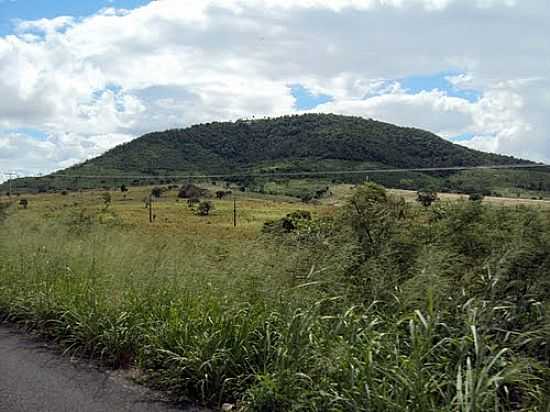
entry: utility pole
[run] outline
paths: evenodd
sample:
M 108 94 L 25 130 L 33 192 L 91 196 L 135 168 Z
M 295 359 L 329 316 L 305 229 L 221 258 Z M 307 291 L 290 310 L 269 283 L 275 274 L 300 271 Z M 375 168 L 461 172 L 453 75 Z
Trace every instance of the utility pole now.
M 17 173 L 11 172 L 7 172 L 6 175 L 8 176 L 9 180 L 8 179 L 9 185 L 9 196 L 11 196 L 13 192 L 13 178 L 17 177 Z
M 234 197 L 233 219 L 233 224 L 235 228 L 237 225 L 237 211 L 236 200 Z
M 153 197 L 151 193 L 149 196 L 149 222 L 152 223 L 153 223 Z

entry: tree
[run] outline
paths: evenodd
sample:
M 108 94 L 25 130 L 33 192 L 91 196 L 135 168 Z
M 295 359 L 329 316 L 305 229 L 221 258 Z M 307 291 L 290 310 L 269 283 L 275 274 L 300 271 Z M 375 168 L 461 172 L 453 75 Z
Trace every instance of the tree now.
M 209 214 L 214 208 L 213 204 L 209 201 L 203 201 L 199 203 L 197 210 L 197 214 L 201 216 L 208 216 Z
M 471 193 L 469 196 L 469 200 L 472 201 L 482 201 L 484 197 L 485 196 L 481 193 Z
M 199 187 L 190 183 L 181 187 L 180 192 L 179 190 L 178 197 L 181 198 L 188 199 L 199 198 L 205 196 L 209 194 L 208 190 Z
M 29 203 L 27 199 L 21 199 L 19 203 L 20 206 L 24 208 L 22 209 L 27 209 Z
M 438 200 L 438 197 L 436 192 L 430 191 L 420 191 L 418 192 L 417 193 L 417 202 L 421 203 L 424 207 L 429 207 L 434 202 Z
M 189 198 L 191 199 L 187 199 L 187 204 L 189 208 L 193 208 L 196 204 L 200 203 L 200 199 L 198 198 Z
M 106 207 L 110 205 L 112 200 L 111 194 L 108 192 L 104 193 L 103 192 L 102 197 L 103 201 Z
M 362 246 L 365 258 L 378 254 L 381 250 L 386 239 L 390 237 L 393 231 L 400 225 L 400 221 L 404 219 L 407 215 L 408 206 L 403 199 L 396 199 L 388 195 L 383 187 L 369 182 L 358 187 L 349 201 L 344 210 L 344 222 L 350 225 Z
M 152 196 L 154 196 L 156 198 L 160 198 L 162 193 L 162 189 L 159 187 L 154 187 L 151 192 Z
M 126 185 L 124 184 L 122 184 L 120 188 L 120 191 L 124 193 L 124 192 L 128 192 L 128 189 Z

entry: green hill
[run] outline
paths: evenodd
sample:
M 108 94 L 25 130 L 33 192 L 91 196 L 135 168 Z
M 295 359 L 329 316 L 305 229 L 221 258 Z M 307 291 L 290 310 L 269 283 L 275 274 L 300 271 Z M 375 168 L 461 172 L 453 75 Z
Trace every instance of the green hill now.
M 515 158 L 472 150 L 452 143 L 424 130 L 403 127 L 364 118 L 326 114 L 305 114 L 253 121 L 217 122 L 147 134 L 126 144 L 121 145 L 96 158 L 41 179 L 20 179 L 17 183 L 18 187 L 32 189 L 55 189 L 84 187 L 115 186 L 124 180 L 114 178 L 98 179 L 61 177 L 60 174 L 79 176 L 118 176 L 149 175 L 158 176 L 158 183 L 172 182 L 171 175 L 308 172 L 338 170 L 359 170 L 367 168 L 417 168 L 459 166 L 502 165 L 525 162 Z M 412 188 L 429 185 L 439 190 L 459 190 L 469 183 L 478 185 L 486 171 L 466 172 L 378 174 L 371 178 L 389 186 Z M 491 178 L 489 189 L 515 187 L 517 181 L 526 190 L 530 185 L 536 190 L 550 190 L 546 172 L 538 173 L 531 171 L 503 171 L 504 175 L 511 173 L 513 178 Z M 363 176 L 337 178 L 346 181 L 366 178 Z M 145 184 L 144 179 L 131 179 L 130 184 Z

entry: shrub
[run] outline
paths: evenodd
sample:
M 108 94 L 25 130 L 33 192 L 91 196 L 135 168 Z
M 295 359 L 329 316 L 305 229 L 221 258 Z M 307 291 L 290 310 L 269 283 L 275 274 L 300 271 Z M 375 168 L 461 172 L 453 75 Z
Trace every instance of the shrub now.
M 301 195 L 300 198 L 302 202 L 307 203 L 314 199 L 314 195 L 312 193 L 306 192 Z
M 432 205 L 432 203 L 438 200 L 438 197 L 436 192 L 430 191 L 421 191 L 417 192 L 417 202 L 421 203 L 424 207 L 428 207 Z
M 187 199 L 187 204 L 189 208 L 193 208 L 196 204 L 200 203 L 200 199 L 198 198 L 189 198 L 191 199 Z
M 154 187 L 151 191 L 152 196 L 154 196 L 156 198 L 160 198 L 162 193 L 162 189 L 159 187 Z
M 110 193 L 108 192 L 102 194 L 102 199 L 104 203 L 105 206 L 109 206 L 110 205 L 112 201 L 112 197 Z
M 201 202 L 200 202 L 197 208 L 197 212 L 196 213 L 200 216 L 208 216 L 209 214 L 214 208 L 213 204 L 209 201 L 203 201 Z
M 264 223 L 262 230 L 265 233 L 278 233 L 276 232 L 290 233 L 296 231 L 300 225 L 304 222 L 311 221 L 312 219 L 311 213 L 308 211 L 299 210 L 289 214 L 281 219 Z
M 469 200 L 472 201 L 482 201 L 484 197 L 485 196 L 481 193 L 471 193 L 469 196 Z
M 198 198 L 208 196 L 209 192 L 207 189 L 204 189 L 192 184 L 187 184 L 183 186 L 182 186 L 178 194 L 178 198 L 191 199 Z

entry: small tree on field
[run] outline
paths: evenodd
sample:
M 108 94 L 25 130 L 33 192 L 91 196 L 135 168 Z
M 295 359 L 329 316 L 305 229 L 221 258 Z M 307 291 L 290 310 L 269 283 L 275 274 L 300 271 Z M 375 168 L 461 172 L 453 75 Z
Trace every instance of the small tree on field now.
M 209 192 L 208 190 L 201 188 L 190 183 L 181 187 L 180 192 L 179 190 L 178 197 L 181 198 L 188 199 L 199 198 L 203 196 L 208 196 Z
M 102 194 L 102 197 L 105 207 L 107 207 L 111 204 L 112 198 L 110 193 L 108 192 Z
M 24 209 L 27 209 L 28 207 L 28 203 L 29 203 L 27 199 L 22 199 L 19 201 L 19 205 Z
M 197 214 L 201 216 L 208 216 L 209 214 L 214 208 L 213 204 L 209 201 L 203 201 L 199 203 L 197 210 Z
M 195 197 L 193 198 L 187 199 L 187 204 L 189 208 L 193 208 L 196 204 L 200 203 L 200 199 Z
M 418 192 L 417 193 L 417 202 L 421 203 L 424 207 L 429 207 L 434 202 L 438 200 L 438 197 L 436 192 L 430 191 L 420 191 Z
M 482 201 L 484 197 L 485 196 L 481 193 L 471 193 L 469 196 L 469 200 L 472 201 Z
M 124 193 L 124 192 L 128 192 L 128 189 L 126 185 L 124 184 L 122 184 L 120 188 L 120 191 Z
M 308 192 L 304 193 L 300 196 L 302 202 L 307 203 L 314 199 L 312 198 L 314 197 L 311 193 Z
M 154 196 L 156 198 L 160 198 L 162 193 L 162 191 L 160 187 L 154 187 L 151 192 L 152 196 Z

